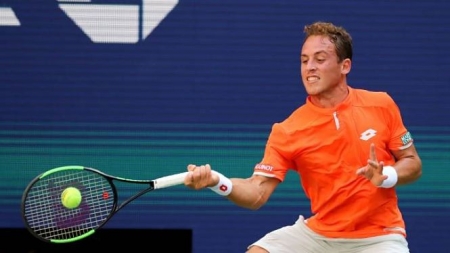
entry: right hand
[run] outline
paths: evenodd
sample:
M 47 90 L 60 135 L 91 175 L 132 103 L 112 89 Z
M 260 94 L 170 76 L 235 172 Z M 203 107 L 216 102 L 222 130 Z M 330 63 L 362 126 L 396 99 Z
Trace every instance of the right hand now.
M 219 179 L 218 175 L 211 170 L 211 166 L 208 164 L 199 166 L 191 164 L 190 163 L 187 167 L 188 173 L 184 181 L 185 186 L 197 190 L 217 185 L 219 181 Z

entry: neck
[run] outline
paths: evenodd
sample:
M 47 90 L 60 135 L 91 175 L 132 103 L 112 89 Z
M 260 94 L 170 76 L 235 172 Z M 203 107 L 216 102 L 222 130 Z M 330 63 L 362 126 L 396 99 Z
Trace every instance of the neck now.
M 315 106 L 323 108 L 333 108 L 344 101 L 347 97 L 349 93 L 349 89 L 347 85 L 341 85 L 343 86 L 339 86 L 328 92 L 324 92 L 316 95 L 310 96 L 310 100 Z

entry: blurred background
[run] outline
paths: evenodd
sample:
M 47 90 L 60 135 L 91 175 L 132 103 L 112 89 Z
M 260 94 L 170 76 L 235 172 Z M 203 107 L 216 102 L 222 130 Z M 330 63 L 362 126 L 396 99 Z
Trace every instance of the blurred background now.
M 188 163 L 211 164 L 214 169 L 230 177 L 249 177 L 262 156 L 266 139 L 273 123 L 281 121 L 305 101 L 306 96 L 299 75 L 299 54 L 303 39 L 303 26 L 316 21 L 329 21 L 345 27 L 352 34 L 354 45 L 353 67 L 349 77 L 349 84 L 354 87 L 388 92 L 397 102 L 403 114 L 405 124 L 412 134 L 423 161 L 423 177 L 416 183 L 398 188 L 400 203 L 406 222 L 411 252 L 448 252 L 444 241 L 450 233 L 450 177 L 449 173 L 450 145 L 450 50 L 450 2 L 442 0 L 426 1 L 335 1 L 327 0 L 305 1 L 271 1 L 133 0 L 129 1 L 109 0 L 76 1 L 38 0 L 0 0 L 0 167 L 0 206 L 0 227 L 3 232 L 24 230 L 20 206 L 23 191 L 29 182 L 40 173 L 51 168 L 67 165 L 81 165 L 96 168 L 113 175 L 138 179 L 149 179 L 183 171 Z M 104 227 L 104 231 L 151 230 L 190 230 L 192 246 L 184 252 L 243 252 L 248 245 L 271 230 L 293 223 L 299 215 L 310 215 L 309 203 L 303 193 L 297 176 L 293 171 L 278 189 L 265 207 L 256 212 L 240 208 L 208 190 L 195 191 L 179 186 L 146 195 L 128 205 Z M 123 198 L 137 190 L 124 187 Z M 177 234 L 171 237 L 174 243 L 184 240 Z

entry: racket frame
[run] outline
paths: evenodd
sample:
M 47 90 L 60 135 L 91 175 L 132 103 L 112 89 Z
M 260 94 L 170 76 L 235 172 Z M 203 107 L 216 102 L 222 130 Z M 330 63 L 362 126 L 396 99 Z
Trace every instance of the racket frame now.
M 75 242 L 90 236 L 97 230 L 104 226 L 114 215 L 131 202 L 145 194 L 156 189 L 160 189 L 182 184 L 186 175 L 188 172 L 179 173 L 150 180 L 142 180 L 132 179 L 110 175 L 94 168 L 76 165 L 69 165 L 67 166 L 63 166 L 51 169 L 40 174 L 30 181 L 30 182 L 25 189 L 21 201 L 21 215 L 28 231 L 33 235 L 43 241 L 58 244 Z M 104 220 L 95 227 L 84 233 L 75 237 L 66 239 L 47 239 L 37 234 L 29 224 L 26 215 L 26 208 L 25 204 L 29 193 L 33 186 L 40 180 L 54 173 L 60 172 L 67 170 L 86 170 L 101 176 L 108 182 L 111 187 L 111 190 L 113 194 L 113 200 L 110 212 Z M 146 184 L 148 187 L 129 197 L 118 205 L 118 195 L 117 188 L 114 181 L 116 181 L 134 184 Z

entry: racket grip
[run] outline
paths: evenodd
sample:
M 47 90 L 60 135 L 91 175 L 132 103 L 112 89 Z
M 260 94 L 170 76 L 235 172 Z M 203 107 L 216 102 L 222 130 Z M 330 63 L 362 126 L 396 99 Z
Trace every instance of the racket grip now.
M 154 189 L 159 189 L 177 185 L 183 184 L 185 178 L 188 173 L 189 172 L 182 172 L 184 173 L 180 173 L 162 177 L 154 180 Z

